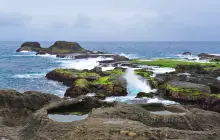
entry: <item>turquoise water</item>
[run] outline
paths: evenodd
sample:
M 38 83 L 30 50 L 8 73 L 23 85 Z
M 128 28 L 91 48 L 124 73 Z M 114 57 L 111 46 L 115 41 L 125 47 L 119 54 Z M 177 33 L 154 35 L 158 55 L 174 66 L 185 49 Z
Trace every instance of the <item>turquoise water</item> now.
M 61 83 L 50 81 L 45 78 L 46 73 L 55 68 L 60 67 L 71 67 L 80 66 L 81 69 L 89 67 L 92 67 L 97 64 L 95 59 L 91 60 L 77 61 L 71 60 L 59 59 L 49 55 L 47 56 L 37 56 L 33 53 L 15 53 L 16 49 L 20 47 L 23 42 L 0 42 L 0 89 L 13 89 L 17 90 L 21 92 L 29 90 L 33 90 L 56 94 L 62 97 L 67 87 L 63 86 Z M 181 54 L 187 50 L 196 54 L 203 52 L 209 53 L 220 54 L 220 42 L 79 42 L 81 46 L 87 49 L 114 53 L 121 54 L 125 55 L 131 58 L 162 58 L 166 57 L 177 58 L 180 56 L 177 54 Z M 54 43 L 52 42 L 40 42 L 43 47 L 48 47 Z M 138 92 L 140 89 L 130 88 L 131 92 Z

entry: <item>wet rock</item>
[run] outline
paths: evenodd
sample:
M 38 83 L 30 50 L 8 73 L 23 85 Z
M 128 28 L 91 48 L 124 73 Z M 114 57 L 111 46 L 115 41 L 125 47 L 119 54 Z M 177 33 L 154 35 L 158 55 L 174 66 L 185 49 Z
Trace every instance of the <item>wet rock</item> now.
M 137 98 L 144 98 L 142 97 L 152 98 L 153 97 L 153 93 L 151 93 L 139 92 L 136 97 Z

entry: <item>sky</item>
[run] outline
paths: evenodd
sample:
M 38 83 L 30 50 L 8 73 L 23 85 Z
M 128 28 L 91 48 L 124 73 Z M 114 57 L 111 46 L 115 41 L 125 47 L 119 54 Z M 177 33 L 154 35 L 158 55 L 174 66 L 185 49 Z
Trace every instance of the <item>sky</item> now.
M 220 41 L 220 0 L 61 0 L 0 0 L 0 40 L 5 41 L 45 41 L 60 40 L 83 41 Z

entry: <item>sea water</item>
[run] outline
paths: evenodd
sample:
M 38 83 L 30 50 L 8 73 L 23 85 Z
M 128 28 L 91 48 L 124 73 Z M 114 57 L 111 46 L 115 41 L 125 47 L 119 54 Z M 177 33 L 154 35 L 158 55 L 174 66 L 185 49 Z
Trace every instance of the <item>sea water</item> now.
M 47 54 L 45 55 L 37 55 L 33 52 L 29 52 L 25 51 L 24 52 L 16 53 L 16 51 L 20 46 L 24 42 L 14 42 L 4 41 L 0 43 L 0 89 L 14 89 L 22 92 L 30 90 L 34 90 L 43 92 L 48 93 L 55 94 L 62 97 L 64 94 L 67 87 L 61 83 L 53 81 L 47 80 L 45 77 L 46 73 L 56 68 L 66 68 L 87 69 L 91 69 L 94 67 L 99 65 L 98 61 L 105 59 L 103 58 L 96 58 L 77 60 L 56 58 L 56 56 Z M 220 42 L 79 42 L 80 45 L 86 49 L 92 50 L 96 50 L 123 55 L 132 58 L 142 58 L 146 59 L 157 58 L 183 58 L 182 53 L 186 51 L 192 52 L 194 54 L 187 59 L 193 59 L 197 60 L 196 55 L 203 52 L 205 53 L 220 54 Z M 125 97 L 118 98 L 114 97 L 109 98 L 108 100 L 112 100 L 129 101 L 133 100 L 137 93 L 141 91 L 146 92 L 150 92 L 156 89 L 151 89 L 147 82 L 139 78 L 134 75 L 131 69 L 126 72 L 125 78 L 126 78 L 128 82 L 128 91 L 129 95 Z M 167 68 L 163 69 L 153 68 L 154 72 L 157 73 L 172 72 L 174 69 Z M 157 98 L 154 98 L 146 102 L 158 102 L 171 103 Z M 48 47 L 55 42 L 40 42 L 43 47 Z M 113 69 L 115 67 L 104 67 L 103 70 Z

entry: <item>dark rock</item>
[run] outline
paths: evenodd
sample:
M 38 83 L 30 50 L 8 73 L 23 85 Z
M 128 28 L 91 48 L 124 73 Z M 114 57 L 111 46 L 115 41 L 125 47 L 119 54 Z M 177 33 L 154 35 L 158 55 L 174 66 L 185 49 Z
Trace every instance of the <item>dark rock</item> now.
M 15 52 L 28 51 L 35 51 L 36 52 L 40 50 L 41 48 L 40 43 L 36 42 L 26 42 L 22 44 L 21 47 Z
M 184 52 L 183 55 L 192 55 L 192 53 L 190 52 Z
M 193 94 L 191 92 L 207 93 L 210 94 L 211 92 L 210 87 L 206 85 L 198 84 L 189 82 L 177 81 L 172 81 L 167 84 L 170 86 L 171 86 L 171 88 L 175 89 L 173 90 L 178 89 L 176 90 L 180 89 L 180 92 L 184 92 L 182 93 L 186 92 L 184 91 L 185 89 L 187 93 L 187 90 L 191 90 L 189 94 Z
M 203 53 L 199 54 L 198 57 L 202 60 L 214 60 L 219 61 L 220 60 L 220 56 L 211 54 Z
M 4 122 L 6 125 L 13 126 L 20 125 L 24 123 L 28 116 L 29 115 L 33 113 L 35 111 L 41 108 L 45 105 L 48 104 L 53 101 L 58 101 L 61 99 L 60 98 L 56 96 L 51 94 L 47 94 L 34 91 L 29 91 L 24 93 L 20 93 L 16 91 L 12 90 L 0 90 L 0 117 L 4 117 Z
M 175 69 L 176 69 L 176 72 L 183 73 L 198 74 L 206 74 L 209 73 L 205 70 L 204 69 L 202 66 L 198 65 L 177 65 Z
M 92 97 L 81 96 L 77 98 L 69 100 L 62 100 L 58 102 L 54 102 L 40 109 L 29 115 L 25 122 L 25 124 L 18 127 L 9 127 L 5 125 L 0 121 L 0 136 L 6 136 L 10 139 L 20 139 L 25 140 L 34 139 L 49 140 L 47 139 L 60 140 L 69 140 L 92 139 L 90 140 L 101 139 L 103 140 L 108 139 L 114 140 L 123 139 L 129 139 L 127 140 L 135 139 L 139 140 L 144 139 L 192 139 L 196 140 L 205 139 L 218 139 L 220 135 L 219 129 L 220 123 L 220 117 L 219 113 L 208 111 L 206 111 L 189 106 L 175 105 L 150 104 L 144 105 L 137 105 L 118 103 L 111 103 L 99 100 Z M 88 117 L 84 120 L 62 123 L 49 119 L 48 114 L 63 114 L 76 112 L 80 112 L 82 111 L 88 111 Z M 164 111 L 168 112 L 168 114 L 162 112 Z M 22 116 L 16 116 L 18 119 Z M 154 112 L 160 113 L 158 115 Z
M 153 93 L 151 93 L 139 92 L 136 97 L 137 98 L 144 98 L 142 97 L 152 98 L 153 97 Z
M 130 59 L 126 57 L 125 56 L 115 55 L 114 55 L 113 58 L 115 61 L 128 61 Z

